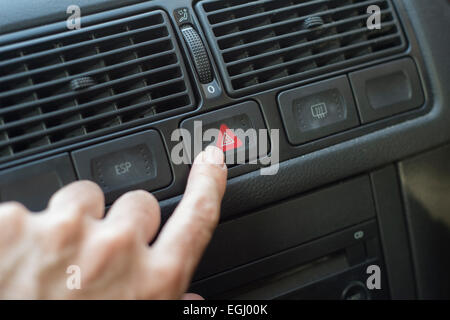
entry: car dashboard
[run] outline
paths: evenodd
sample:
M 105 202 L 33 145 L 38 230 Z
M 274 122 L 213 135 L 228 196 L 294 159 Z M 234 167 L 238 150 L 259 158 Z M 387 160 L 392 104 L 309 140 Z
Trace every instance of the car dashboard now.
M 104 190 L 107 206 L 128 190 L 147 189 L 159 199 L 164 220 L 169 218 L 184 192 L 192 158 L 212 140 L 201 140 L 208 128 L 220 132 L 213 142 L 224 149 L 229 170 L 227 189 L 221 211 L 221 221 L 190 286 L 192 291 L 211 299 L 437 299 L 450 298 L 450 230 L 448 196 L 450 188 L 450 71 L 448 31 L 450 8 L 448 1 L 394 0 L 252 0 L 193 0 L 149 1 L 89 0 L 33 1 L 0 2 L 0 186 L 0 201 L 18 200 L 36 212 L 44 209 L 51 194 L 70 182 L 87 179 L 96 182 Z M 377 269 L 382 277 L 374 287 L 367 286 L 371 270 Z

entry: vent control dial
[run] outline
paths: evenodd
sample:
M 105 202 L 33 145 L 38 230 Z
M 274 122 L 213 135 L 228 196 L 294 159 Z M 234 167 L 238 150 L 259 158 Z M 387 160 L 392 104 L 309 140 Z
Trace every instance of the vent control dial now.
M 181 30 L 185 41 L 188 47 L 197 72 L 201 83 L 206 84 L 213 82 L 214 78 L 210 60 L 203 42 L 196 30 L 190 26 L 184 26 Z

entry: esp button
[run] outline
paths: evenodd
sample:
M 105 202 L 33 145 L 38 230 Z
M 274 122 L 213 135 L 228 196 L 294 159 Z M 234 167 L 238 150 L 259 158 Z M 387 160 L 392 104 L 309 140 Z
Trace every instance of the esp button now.
M 86 179 L 94 181 L 99 184 L 105 194 L 106 202 L 111 203 L 122 194 L 128 191 L 138 189 L 144 189 L 150 191 L 154 191 L 168 186 L 172 182 L 172 177 L 168 159 L 161 139 L 158 133 L 154 129 L 146 132 L 128 136 L 73 152 L 72 155 L 76 170 L 80 179 Z

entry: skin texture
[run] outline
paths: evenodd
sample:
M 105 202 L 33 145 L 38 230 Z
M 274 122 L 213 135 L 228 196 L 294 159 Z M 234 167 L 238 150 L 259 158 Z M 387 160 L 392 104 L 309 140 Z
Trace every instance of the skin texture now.
M 160 210 L 157 200 L 147 191 L 134 191 L 125 194 L 116 201 L 104 219 L 104 195 L 97 185 L 88 181 L 76 182 L 65 187 L 53 195 L 46 210 L 39 214 L 32 214 L 19 203 L 11 202 L 0 205 L 0 299 L 202 299 L 197 295 L 185 295 L 193 274 L 219 220 L 221 203 L 226 187 L 227 172 L 222 151 L 215 147 L 209 147 L 194 160 L 183 199 L 151 247 L 147 244 L 154 239 L 160 226 Z M 81 289 L 69 289 L 66 283 L 71 275 L 66 272 L 71 264 L 80 267 Z

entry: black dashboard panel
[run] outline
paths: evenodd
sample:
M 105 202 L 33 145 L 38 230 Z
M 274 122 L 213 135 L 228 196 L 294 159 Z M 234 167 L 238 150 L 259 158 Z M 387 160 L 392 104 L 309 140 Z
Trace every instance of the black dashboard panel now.
M 214 10 L 222 10 L 221 1 L 162 0 L 148 1 L 122 1 L 108 0 L 78 1 L 20 1 L 0 5 L 4 19 L 0 19 L 0 64 L 7 65 L 11 59 L 25 59 L 28 54 L 40 55 L 36 50 L 64 50 L 57 47 L 42 49 L 35 42 L 79 34 L 84 31 L 66 31 L 67 5 L 77 4 L 81 7 L 83 27 L 94 29 L 113 24 L 120 19 L 161 13 L 171 42 L 179 72 L 172 75 L 182 81 L 176 92 L 167 91 L 167 95 L 178 94 L 185 95 L 187 100 L 177 100 L 181 106 L 177 112 L 161 113 L 160 117 L 137 117 L 135 122 L 80 139 L 67 141 L 48 148 L 21 153 L 0 162 L 0 180 L 7 181 L 13 171 L 31 163 L 74 153 L 80 150 L 151 130 L 161 135 L 164 151 L 168 157 L 179 142 L 171 139 L 173 132 L 187 119 L 200 117 L 248 102 L 258 106 L 266 129 L 279 129 L 279 143 L 270 142 L 271 150 L 266 158 L 279 154 L 279 166 L 275 175 L 261 175 L 262 163 L 237 165 L 230 168 L 230 177 L 222 208 L 222 223 L 218 232 L 219 242 L 227 238 L 227 229 L 254 232 L 242 219 L 267 222 L 273 218 L 271 208 L 326 191 L 354 179 L 366 179 L 375 208 L 365 219 L 333 228 L 317 237 L 283 246 L 249 260 L 244 259 L 236 264 L 229 264 L 198 277 L 192 287 L 211 297 L 307 298 L 322 290 L 324 284 L 335 290 L 321 297 L 339 298 L 348 283 L 361 280 L 361 267 L 378 262 L 387 271 L 386 290 L 377 298 L 449 297 L 445 289 L 435 294 L 436 286 L 415 285 L 424 269 L 417 260 L 421 253 L 414 253 L 414 260 L 409 254 L 409 245 L 415 241 L 406 235 L 414 235 L 420 227 L 412 220 L 406 225 L 399 187 L 408 189 L 408 180 L 402 176 L 401 186 L 398 181 L 396 163 L 447 143 L 450 139 L 449 43 L 447 34 L 450 13 L 448 1 L 396 0 L 379 2 L 387 3 L 391 21 L 388 36 L 398 40 L 386 54 L 354 51 L 354 40 L 337 44 L 351 47 L 351 53 L 338 52 L 331 60 L 316 59 L 321 50 L 334 50 L 335 41 L 324 48 L 319 47 L 311 51 L 317 65 L 312 68 L 296 55 L 284 56 L 293 43 L 286 43 L 287 48 L 256 47 L 244 57 L 235 57 L 229 41 L 222 46 L 215 38 L 219 35 L 227 37 L 226 20 L 207 20 L 201 7 L 209 3 Z M 301 121 L 287 121 L 283 109 L 301 113 L 306 109 L 280 101 L 283 93 L 298 92 L 331 80 L 342 78 L 347 87 L 345 96 L 356 109 L 353 122 L 314 134 L 306 139 L 294 137 L 285 126 L 302 126 Z M 189 171 L 189 164 L 170 164 L 171 179 L 160 185 L 154 193 L 161 202 L 163 217 L 167 219 L 181 198 Z M 215 78 L 211 84 L 201 83 L 190 49 L 183 39 L 180 9 L 186 9 L 187 20 L 197 32 L 210 60 L 211 73 Z M 289 19 L 303 19 L 312 14 L 318 24 L 321 10 L 331 14 L 332 19 L 341 19 L 338 8 L 314 8 L 314 12 L 297 12 L 295 16 L 280 16 L 280 20 L 268 22 L 254 13 L 260 24 L 252 27 L 264 29 L 267 25 L 289 23 Z M 317 121 L 329 115 L 342 116 L 342 103 L 336 102 L 334 109 L 325 108 L 321 101 L 315 101 L 311 110 L 311 119 Z M 0 98 L 8 97 L 10 89 L 1 86 L 18 72 L 27 73 L 30 69 L 12 70 L 6 75 L 0 74 Z M 0 112 L 0 148 L 7 146 L 10 137 L 4 134 L 8 125 Z M 260 75 L 258 70 L 273 72 L 273 63 L 290 65 L 292 60 L 298 68 Z M 271 50 L 282 52 L 269 61 L 259 60 L 247 70 L 252 54 L 258 59 L 263 59 Z M 336 41 L 336 34 L 311 33 L 314 46 L 324 38 Z M 369 239 L 357 243 L 347 240 L 363 227 Z M 208 255 L 220 254 L 220 244 L 214 242 L 210 250 L 218 250 L 207 255 L 200 270 L 208 270 Z M 120 72 L 115 79 L 93 79 L 109 87 L 109 81 L 122 81 Z M 132 90 L 121 84 L 109 97 Z M 38 102 L 17 101 L 18 106 L 34 104 L 40 108 L 45 107 Z M 361 57 L 350 63 L 341 63 L 347 55 Z M 261 79 L 241 79 L 240 73 L 253 76 L 256 72 Z M 276 33 L 256 39 L 260 43 L 278 36 Z M 284 219 L 297 219 L 290 214 L 302 206 L 295 205 L 292 212 L 287 212 Z M 327 281 L 311 285 L 310 281 L 314 276 Z M 37 85 L 24 74 L 26 86 Z M 131 105 L 142 106 L 149 102 L 131 101 Z M 332 23 L 330 16 L 324 16 L 322 24 Z M 22 48 L 28 46 L 34 48 L 31 52 L 23 52 Z M 295 286 L 282 286 L 281 278 Z M 352 1 L 352 10 L 363 2 Z M 343 276 L 339 279 L 329 276 L 337 272 Z M 64 91 L 77 97 L 84 93 Z M 37 140 L 38 148 L 49 142 Z M 132 50 L 135 46 L 125 49 L 115 47 L 111 50 Z M 21 120 L 12 117 L 7 119 L 11 123 Z M 394 67 L 399 66 L 398 72 L 388 73 Z M 142 56 L 138 50 L 131 60 Z M 301 99 L 295 98 L 299 106 L 305 102 Z M 373 45 L 369 37 L 362 42 Z M 318 67 L 322 72 L 307 72 Z M 253 284 L 246 281 L 251 273 Z M 262 278 L 271 286 L 261 285 Z M 217 286 L 225 286 L 223 291 L 217 291 Z M 316 214 L 320 228 L 320 212 Z M 309 34 L 307 22 L 304 33 Z M 293 230 L 286 237 L 295 236 Z M 300 38 L 299 47 L 305 47 Z M 278 236 L 269 232 L 269 238 Z M 137 30 L 147 26 L 137 25 Z M 121 62 L 113 60 L 112 66 Z M 140 77 L 140 70 L 133 76 Z
M 370 180 L 366 175 L 304 196 L 300 198 L 290 200 L 223 224 L 219 227 L 198 271 L 198 278 L 204 278 L 225 270 L 270 256 L 287 248 L 295 247 L 299 245 L 349 227 L 375 218 Z M 241 250 L 235 251 L 238 246 Z
M 437 299 L 448 296 L 450 289 L 450 278 L 446 270 L 450 267 L 450 256 L 445 253 L 449 252 L 450 239 L 448 231 L 448 193 L 450 189 L 449 163 L 450 155 L 450 147 L 447 145 L 442 147 L 403 161 L 399 164 L 399 174 L 403 189 L 406 215 L 410 233 L 411 248 L 416 274 L 417 291 L 420 298 L 427 299 Z

